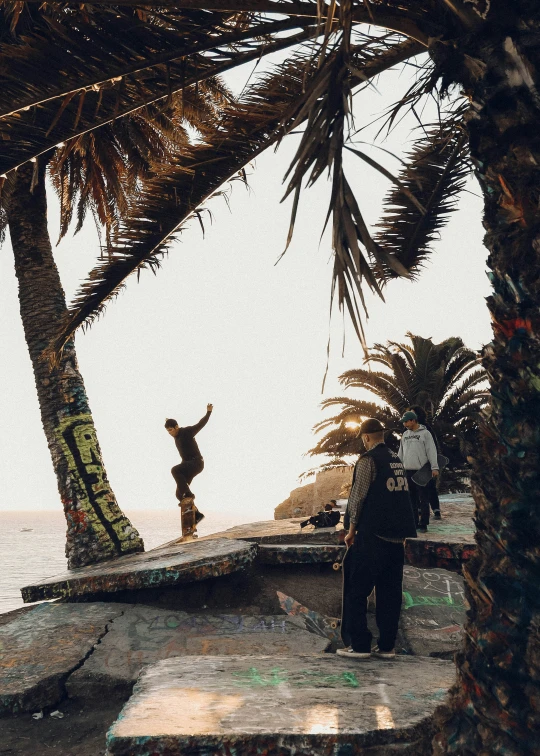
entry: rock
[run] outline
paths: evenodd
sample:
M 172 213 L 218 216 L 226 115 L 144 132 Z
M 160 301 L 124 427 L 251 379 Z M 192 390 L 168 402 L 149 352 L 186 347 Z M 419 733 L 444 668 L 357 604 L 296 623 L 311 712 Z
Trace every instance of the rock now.
M 108 633 L 82 667 L 75 671 L 66 683 L 70 697 L 90 698 L 112 693 L 123 694 L 131 689 L 143 667 L 171 657 L 195 655 L 270 655 L 321 654 L 329 645 L 329 641 L 304 630 L 299 623 L 284 616 L 258 616 L 190 614 L 146 606 L 130 607 L 110 625 Z
M 164 660 L 144 670 L 130 699 L 109 731 L 107 738 L 109 756 L 176 755 L 188 753 L 194 756 L 211 753 L 216 755 L 273 753 L 282 755 L 313 754 L 328 756 L 338 753 L 384 755 L 399 749 L 399 754 L 422 754 L 419 746 L 429 732 L 430 718 L 456 677 L 452 662 L 424 658 L 402 657 L 392 661 L 371 660 L 359 663 L 330 654 L 319 657 L 308 656 L 280 657 L 194 657 Z
M 258 549 L 255 544 L 227 538 L 218 538 L 211 541 L 201 540 L 185 543 L 173 542 L 145 553 L 126 556 L 67 572 L 47 579 L 35 585 L 23 587 L 21 593 L 25 602 L 32 602 L 45 599 L 70 597 L 167 586 L 197 581 L 229 574 L 243 568 L 252 562 Z
M 122 613 L 124 607 L 114 604 L 95 603 L 71 605 L 65 604 L 45 604 L 38 606 L 0 627 L 0 714 L 5 715 L 39 710 L 59 703 L 65 693 L 65 681 L 69 675 L 92 651 L 94 647 L 105 634 L 110 623 Z
M 317 473 L 315 481 L 295 489 L 290 493 L 289 497 L 274 509 L 274 519 L 284 519 L 294 517 L 307 517 L 319 512 L 332 498 L 339 499 L 344 490 L 348 496 L 353 470 L 352 466 L 344 466 L 330 469 Z

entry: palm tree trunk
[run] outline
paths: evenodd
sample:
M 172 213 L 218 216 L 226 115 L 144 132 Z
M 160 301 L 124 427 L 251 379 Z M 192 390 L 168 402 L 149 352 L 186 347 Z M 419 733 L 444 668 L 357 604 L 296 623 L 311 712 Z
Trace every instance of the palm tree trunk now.
M 47 361 L 41 358 L 42 352 L 55 333 L 59 320 L 66 310 L 65 296 L 54 260 L 47 225 L 47 211 L 45 185 L 45 166 L 29 163 L 18 170 L 8 209 L 9 226 L 19 287 L 20 311 L 35 378 L 42 421 L 50 452 L 67 521 L 66 555 L 70 569 L 125 554 L 145 550 L 139 535 L 119 508 L 107 478 L 83 381 L 78 369 L 74 344 L 70 342 L 57 367 L 51 369 Z
M 440 712 L 434 753 L 470 756 L 540 754 L 540 232 L 540 100 L 537 73 L 540 69 L 540 16 L 536 3 L 517 2 L 492 6 L 490 32 L 468 40 L 462 82 L 472 104 L 468 127 L 472 154 L 485 198 L 485 243 L 489 251 L 488 268 L 494 291 L 487 304 L 493 321 L 493 341 L 484 348 L 483 363 L 490 377 L 492 402 L 474 462 L 473 491 L 476 504 L 477 556 L 463 568 L 469 605 L 465 644 L 457 659 L 457 683 L 451 693 L 449 709 Z M 495 11 L 502 15 L 497 21 Z

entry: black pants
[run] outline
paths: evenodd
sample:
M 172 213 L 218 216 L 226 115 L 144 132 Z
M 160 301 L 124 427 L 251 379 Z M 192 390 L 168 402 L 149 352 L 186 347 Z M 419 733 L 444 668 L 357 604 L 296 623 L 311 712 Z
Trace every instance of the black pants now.
M 427 527 L 430 519 L 429 496 L 428 486 L 418 486 L 411 477 L 418 471 L 414 470 L 406 470 L 406 473 L 416 526 Z
M 345 645 L 352 645 L 353 650 L 360 652 L 370 652 L 372 636 L 367 624 L 367 614 L 368 598 L 374 587 L 376 594 L 376 622 L 379 632 L 378 647 L 385 652 L 394 649 L 397 634 L 402 601 L 402 588 L 404 557 L 404 544 L 388 542 L 374 536 L 363 538 L 357 534 L 354 543 L 348 550 L 343 563 L 344 590 L 343 594 L 342 637 Z
M 429 503 L 432 511 L 434 512 L 439 511 L 440 513 L 440 505 L 437 486 L 437 482 L 435 478 L 432 478 L 426 487 L 428 494 Z
M 194 496 L 189 487 L 194 477 L 200 473 L 204 467 L 204 463 L 202 458 L 197 459 L 186 460 L 172 468 L 171 471 L 177 485 L 176 492 L 176 496 L 179 502 L 186 496 Z

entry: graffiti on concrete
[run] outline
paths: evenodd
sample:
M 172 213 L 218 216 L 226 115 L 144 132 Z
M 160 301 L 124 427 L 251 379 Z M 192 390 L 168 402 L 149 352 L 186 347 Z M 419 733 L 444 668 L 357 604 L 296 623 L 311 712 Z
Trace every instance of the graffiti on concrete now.
M 281 608 L 289 615 L 300 618 L 308 631 L 328 639 L 333 642 L 338 642 L 340 638 L 339 623 L 339 619 L 324 616 L 315 611 L 309 609 L 301 604 L 293 598 L 279 591 L 276 591 Z
M 405 638 L 413 652 L 420 655 L 447 653 L 453 653 L 459 645 L 462 635 L 466 606 L 463 581 L 461 577 L 444 570 L 426 570 L 405 566 L 404 571 L 402 629 Z
M 91 529 L 104 546 L 108 540 L 120 551 L 133 551 L 134 541 L 139 540 L 139 534 L 131 525 L 118 506 L 104 469 L 93 420 L 91 414 L 81 414 L 63 418 L 56 429 L 56 436 L 68 465 L 75 500 L 64 501 L 70 530 L 74 533 L 83 533 Z
M 340 687 L 349 687 L 358 688 L 360 684 L 354 672 L 346 671 L 339 674 L 324 674 L 317 670 L 301 670 L 291 675 L 288 670 L 276 666 L 265 672 L 261 671 L 256 667 L 250 667 L 246 670 L 232 673 L 234 680 L 234 685 L 238 687 L 277 687 L 284 684 L 294 687 L 305 686 L 330 685 Z

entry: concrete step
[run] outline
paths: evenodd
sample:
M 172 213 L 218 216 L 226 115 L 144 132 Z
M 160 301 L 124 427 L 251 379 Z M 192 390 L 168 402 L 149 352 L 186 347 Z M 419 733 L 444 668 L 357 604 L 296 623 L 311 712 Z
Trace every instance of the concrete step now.
M 394 745 L 399 753 L 418 754 L 429 730 L 430 717 L 455 679 L 455 668 L 451 662 L 425 658 L 401 657 L 391 660 L 353 661 L 331 654 L 318 656 L 195 657 L 165 660 L 143 670 L 131 697 L 107 735 L 108 756 L 144 756 L 156 754 L 201 756 L 205 754 L 257 754 L 268 753 L 291 756 L 295 753 L 325 756 L 338 753 L 380 755 L 394 753 Z

